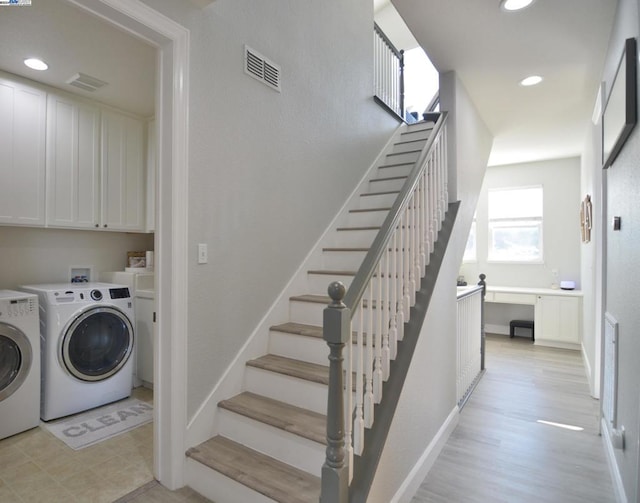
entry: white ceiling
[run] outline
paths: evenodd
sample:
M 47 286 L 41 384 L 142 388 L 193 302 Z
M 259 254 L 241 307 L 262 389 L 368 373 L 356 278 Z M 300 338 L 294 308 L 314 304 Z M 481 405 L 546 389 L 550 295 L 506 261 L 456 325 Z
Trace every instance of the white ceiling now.
M 456 71 L 495 138 L 490 164 L 505 164 L 579 155 L 594 106 L 617 0 L 538 0 L 530 7 L 518 13 L 504 13 L 499 8 L 499 0 L 393 0 L 395 7 L 405 19 L 412 33 L 408 32 L 388 0 L 373 0 L 377 20 L 384 19 L 384 28 L 400 48 L 409 49 L 419 41 L 439 72 Z M 61 0 L 33 0 L 31 7 L 0 7 L 0 69 L 49 84 L 145 116 L 153 116 L 156 51 L 153 47 Z M 78 90 L 64 82 L 79 71 L 106 81 L 110 84 L 93 93 Z M 47 72 L 37 72 L 26 68 L 21 61 L 27 56 L 39 56 L 51 65 Z M 520 79 L 535 72 L 546 77 L 541 86 L 524 88 L 517 84 Z M 196 4 L 207 4 L 212 0 L 190 0 Z
M 499 9 L 499 0 L 393 0 L 393 4 L 439 72 L 455 70 L 495 138 L 490 164 L 507 164 L 580 155 L 598 91 L 617 0 L 538 0 L 528 8 L 519 12 L 507 13 Z M 521 79 L 532 74 L 544 75 L 544 83 L 528 89 L 517 84 Z M 389 0 L 373 0 L 378 18 L 389 5 Z
M 153 116 L 154 112 L 156 50 L 144 42 L 87 13 L 63 0 L 32 0 L 32 5 L 23 7 L 7 6 L 0 7 L 0 69 L 114 106 L 145 117 Z M 65 82 L 78 71 L 110 83 L 93 93 L 80 90 Z M 25 67 L 22 61 L 28 57 L 38 57 L 49 63 L 49 70 L 42 73 Z

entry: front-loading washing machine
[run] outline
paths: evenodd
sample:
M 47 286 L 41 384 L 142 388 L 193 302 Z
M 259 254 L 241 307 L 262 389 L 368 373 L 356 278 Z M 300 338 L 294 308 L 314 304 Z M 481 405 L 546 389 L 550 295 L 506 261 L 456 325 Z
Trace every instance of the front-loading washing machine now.
M 40 341 L 38 299 L 36 295 L 8 290 L 0 290 L 0 439 L 7 437 L 38 426 L 40 419 Z
M 133 376 L 134 318 L 133 300 L 127 286 L 105 283 L 69 283 L 57 284 L 26 285 L 20 289 L 38 295 L 41 313 L 42 365 L 42 385 L 40 417 L 46 421 L 73 414 L 128 397 L 131 393 Z

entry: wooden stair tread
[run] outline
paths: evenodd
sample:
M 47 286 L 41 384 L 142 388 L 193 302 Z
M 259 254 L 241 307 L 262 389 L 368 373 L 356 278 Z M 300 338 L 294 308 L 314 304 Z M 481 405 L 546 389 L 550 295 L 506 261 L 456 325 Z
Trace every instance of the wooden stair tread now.
M 262 494 L 280 503 L 318 503 L 320 494 L 320 479 L 310 474 L 246 447 L 221 436 L 216 436 L 201 444 L 188 450 L 187 456 Z
M 394 176 L 392 177 L 385 177 L 370 179 L 369 181 L 373 183 L 374 182 L 384 182 L 386 181 L 405 180 L 409 177 L 407 176 Z
M 419 149 L 415 150 L 411 150 L 403 152 L 394 152 L 387 154 L 387 157 L 394 156 L 396 156 L 406 154 L 419 153 L 423 150 L 422 149 Z
M 379 169 L 388 168 L 398 167 L 403 166 L 414 165 L 415 161 L 411 162 L 403 162 L 388 164 L 386 164 L 378 166 Z
M 219 407 L 294 434 L 326 446 L 326 416 L 312 411 L 249 392 L 244 392 L 229 399 L 219 402 Z
M 368 252 L 370 248 L 360 247 L 327 247 L 322 249 L 322 251 L 339 252 Z
M 357 272 L 358 271 L 353 271 L 325 270 L 308 270 L 307 273 L 310 274 L 322 275 L 341 276 L 355 276 Z
M 395 190 L 393 191 L 386 191 L 374 192 L 364 193 L 360 194 L 360 197 L 376 196 L 381 195 L 399 194 L 400 192 L 399 190 Z
M 329 379 L 329 367 L 276 355 L 268 354 L 255 359 L 248 361 L 247 365 L 252 367 L 277 373 L 325 385 L 328 385 Z
M 290 334 L 323 339 L 323 326 L 318 326 L 298 323 L 288 322 L 283 324 L 272 326 L 271 330 Z M 358 333 L 355 329 L 352 334 L 353 342 L 355 345 Z M 366 333 L 364 333 L 365 337 Z
M 329 296 L 314 294 L 305 294 L 291 297 L 290 298 L 291 301 L 305 302 L 312 303 L 323 304 L 327 306 L 332 302 Z M 384 305 L 374 299 L 370 306 L 374 309 L 377 309 L 378 305 Z M 369 303 L 367 299 L 363 299 L 362 304 L 364 308 L 369 308 Z
M 317 303 L 329 305 L 331 303 L 331 299 L 328 295 L 308 294 L 299 295 L 290 297 L 290 301 L 297 301 L 304 302 Z
M 358 227 L 339 227 L 335 230 L 342 232 L 347 231 L 365 231 L 380 230 L 382 226 L 362 226 Z
M 359 209 L 361 208 L 353 209 L 349 210 L 349 213 L 358 213 L 377 212 L 384 211 L 388 212 L 392 209 L 389 207 L 382 207 L 380 208 L 369 208 Z
M 270 330 L 286 333 L 323 339 L 323 327 L 319 326 L 291 322 L 286 323 L 272 326 Z

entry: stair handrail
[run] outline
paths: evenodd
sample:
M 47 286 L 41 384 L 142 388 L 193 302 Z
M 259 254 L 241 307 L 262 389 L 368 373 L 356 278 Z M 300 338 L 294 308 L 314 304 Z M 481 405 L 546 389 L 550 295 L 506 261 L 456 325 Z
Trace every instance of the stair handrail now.
M 424 199 L 414 203 L 414 208 L 426 203 L 430 208 L 419 207 L 426 214 L 438 214 L 436 225 L 441 226 L 448 203 L 446 129 L 447 112 L 441 112 L 429 137 L 347 291 L 340 281 L 329 284 L 328 292 L 332 302 L 323 312 L 323 336 L 330 349 L 329 382 L 327 416 L 327 440 L 326 459 L 322 468 L 321 503 L 348 503 L 349 485 L 353 472 L 353 455 L 361 453 L 364 442 L 364 428 L 373 424 L 373 406 L 381 400 L 382 380 L 388 379 L 389 358 L 394 359 L 397 348 L 392 347 L 401 339 L 405 321 L 409 320 L 410 303 L 415 303 L 415 280 L 412 291 L 408 291 L 404 279 L 414 275 L 413 264 L 409 263 L 407 273 L 403 264 L 406 249 L 412 244 L 422 249 L 419 276 L 424 276 L 428 259 L 425 258 L 425 241 L 432 252 L 438 229 L 433 229 L 433 220 L 429 221 L 431 228 L 420 244 L 415 242 L 415 229 L 425 225 L 425 216 L 412 217 L 404 222 L 405 215 L 418 190 L 422 190 Z M 357 356 L 361 376 L 353 382 L 352 369 L 352 325 L 355 313 L 360 313 Z M 377 272 L 379 293 L 382 292 L 382 278 L 386 277 L 387 293 L 391 280 L 395 283 L 393 295 L 388 295 L 385 302 L 380 294 L 376 302 L 373 298 L 371 282 Z M 371 362 L 375 346 L 375 372 L 371 363 L 365 370 L 362 355 L 364 340 L 368 340 L 367 347 L 367 361 Z M 363 312 L 366 304 L 369 308 L 369 334 L 365 336 Z M 392 267 L 383 272 L 380 265 L 385 256 L 388 267 L 390 250 L 394 255 Z M 399 237 L 410 241 L 400 243 L 400 254 L 395 236 L 399 228 L 404 234 Z M 356 390 L 356 413 L 353 412 L 351 397 L 354 386 Z M 348 353 L 347 368 L 343 368 L 343 351 L 346 345 Z M 391 322 L 397 313 L 398 325 L 390 330 Z M 373 321 L 373 307 L 377 305 L 377 321 Z M 428 194 L 438 200 L 425 202 Z M 398 276 L 403 276 L 398 293 Z M 352 429 L 352 420 L 359 425 L 357 429 Z M 397 335 L 390 336 L 391 330 L 397 330 Z M 387 319 L 395 305 L 395 313 Z M 433 177 L 428 187 L 428 175 Z M 381 331 L 387 331 L 383 341 Z M 366 369 L 366 394 L 364 379 Z M 383 345 L 386 352 L 382 358 Z M 368 299 L 363 299 L 368 290 Z
M 373 242 L 344 297 L 344 303 L 347 308 L 353 310 L 361 299 L 368 283 L 375 271 L 376 266 L 383 254 L 386 246 L 400 219 L 402 212 L 407 206 L 420 176 L 426 167 L 426 162 L 436 141 L 441 133 L 449 112 L 441 112 L 440 117 L 436 122 L 428 141 L 422 151 L 414 167 L 387 216 L 381 228 Z

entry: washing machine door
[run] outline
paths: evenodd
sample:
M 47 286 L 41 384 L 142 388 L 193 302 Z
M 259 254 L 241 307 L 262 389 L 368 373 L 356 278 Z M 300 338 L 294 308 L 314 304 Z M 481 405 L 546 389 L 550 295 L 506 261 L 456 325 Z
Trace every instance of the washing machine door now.
M 134 332 L 130 321 L 126 315 L 118 309 L 106 306 L 88 309 L 75 318 L 66 329 L 62 338 L 61 359 L 64 366 L 74 377 L 86 381 L 100 381 L 106 379 L 120 371 L 129 359 L 134 346 Z
M 33 355 L 31 345 L 26 335 L 20 330 L 12 325 L 0 322 L 0 402 L 6 399 L 19 389 L 22 384 L 29 374 L 31 368 Z

